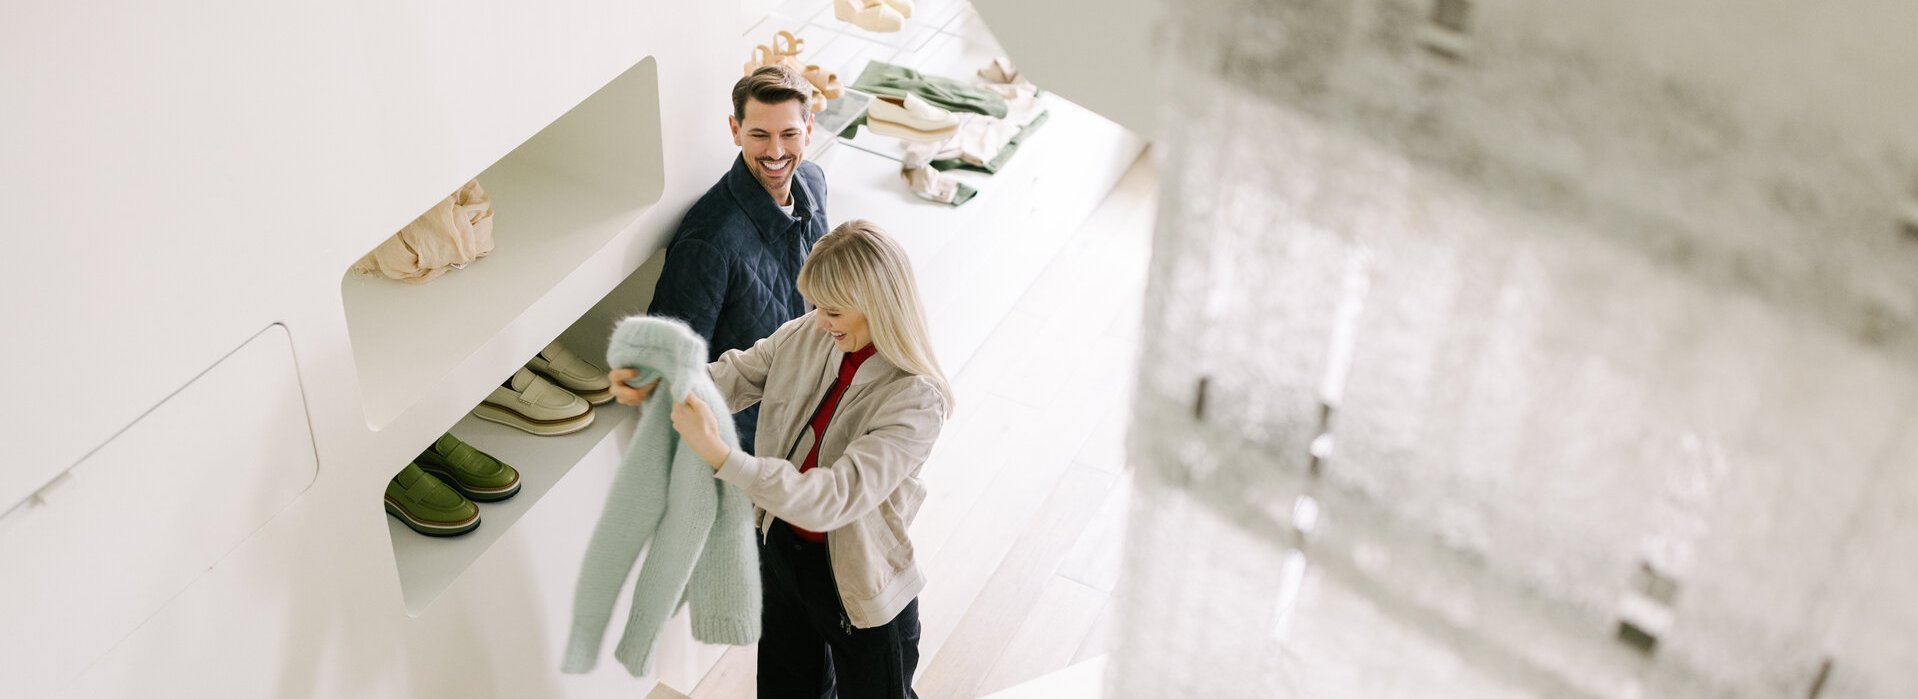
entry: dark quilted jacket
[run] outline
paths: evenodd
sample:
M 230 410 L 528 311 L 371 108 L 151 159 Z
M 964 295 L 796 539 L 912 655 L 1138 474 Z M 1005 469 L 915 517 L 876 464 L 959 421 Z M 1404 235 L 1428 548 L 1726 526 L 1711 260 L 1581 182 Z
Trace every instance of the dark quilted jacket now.
M 679 318 L 707 340 L 711 361 L 729 349 L 744 349 L 809 310 L 794 284 L 800 268 L 813 244 L 828 231 L 825 209 L 826 187 L 822 169 L 810 162 L 800 162 L 791 191 L 795 207 L 792 217 L 782 212 L 746 167 L 743 157 L 737 157 L 730 171 L 690 208 L 669 245 L 662 272 L 648 313 Z M 757 405 L 734 415 L 742 447 L 752 454 L 757 412 Z

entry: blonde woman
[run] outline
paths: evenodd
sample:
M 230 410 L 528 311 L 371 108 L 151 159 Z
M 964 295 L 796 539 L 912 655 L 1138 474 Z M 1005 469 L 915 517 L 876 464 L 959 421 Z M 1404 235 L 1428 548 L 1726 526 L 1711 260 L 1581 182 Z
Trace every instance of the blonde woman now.
M 760 404 L 755 455 L 732 449 L 719 439 L 715 413 L 694 395 L 673 407 L 672 422 L 686 444 L 724 480 L 740 486 L 757 506 L 764 605 L 758 655 L 758 697 L 916 697 L 909 686 L 918 660 L 919 623 L 916 597 L 925 585 L 907 531 L 926 495 L 919 473 L 953 405 L 950 388 L 934 357 L 910 262 L 899 244 L 871 222 L 856 220 L 844 223 L 819 240 L 798 274 L 797 289 L 816 308 L 746 349 L 728 351 L 707 367 L 733 412 Z M 637 406 L 654 386 L 628 387 L 635 371 L 623 368 L 609 373 L 618 402 Z

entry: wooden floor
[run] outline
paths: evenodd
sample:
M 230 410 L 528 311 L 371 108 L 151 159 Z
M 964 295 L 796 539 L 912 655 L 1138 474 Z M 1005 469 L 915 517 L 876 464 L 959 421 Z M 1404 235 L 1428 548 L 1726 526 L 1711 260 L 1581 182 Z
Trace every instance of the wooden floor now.
M 1120 552 L 1130 480 L 1123 449 L 1157 186 L 1148 155 L 1140 159 L 973 357 L 953 378 L 958 406 L 925 470 L 929 496 L 911 531 L 929 584 L 920 598 L 923 632 L 916 690 L 925 699 L 974 697 L 1000 690 L 1109 652 L 1113 647 L 1111 593 L 1120 571 Z M 730 699 L 754 696 L 754 647 L 731 648 L 690 695 L 695 699 Z

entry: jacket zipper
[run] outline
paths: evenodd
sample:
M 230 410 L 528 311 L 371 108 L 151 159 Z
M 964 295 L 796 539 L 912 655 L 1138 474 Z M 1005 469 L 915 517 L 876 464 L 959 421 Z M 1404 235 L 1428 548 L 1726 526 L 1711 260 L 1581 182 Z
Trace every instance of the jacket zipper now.
M 853 632 L 845 602 L 837 581 L 837 574 L 833 569 L 830 542 L 830 534 L 828 534 L 827 556 L 828 560 L 827 572 L 831 581 L 835 599 L 841 608 L 839 616 L 840 625 L 843 635 L 850 638 Z

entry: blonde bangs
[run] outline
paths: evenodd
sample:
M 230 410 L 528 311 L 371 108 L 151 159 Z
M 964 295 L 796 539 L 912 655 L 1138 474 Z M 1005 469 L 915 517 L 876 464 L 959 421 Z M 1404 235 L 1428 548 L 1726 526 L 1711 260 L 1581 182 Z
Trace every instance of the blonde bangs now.
M 861 296 L 855 288 L 856 281 L 847 273 L 844 255 L 811 255 L 802 266 L 797 282 L 798 291 L 816 307 L 838 310 L 863 308 Z

